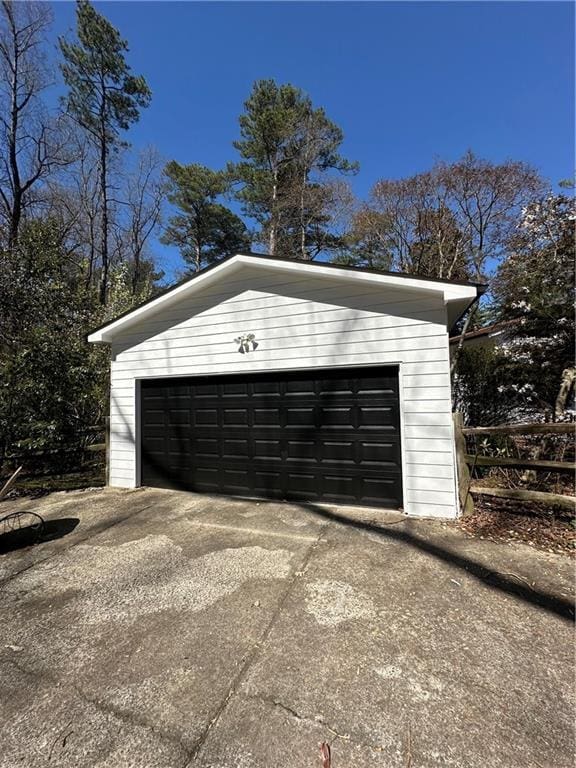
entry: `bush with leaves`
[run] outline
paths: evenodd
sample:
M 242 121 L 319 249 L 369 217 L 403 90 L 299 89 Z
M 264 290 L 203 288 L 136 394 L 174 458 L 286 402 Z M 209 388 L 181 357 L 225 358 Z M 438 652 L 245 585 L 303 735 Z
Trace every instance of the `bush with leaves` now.
M 74 459 L 81 451 L 88 427 L 102 425 L 108 409 L 109 385 L 109 353 L 107 348 L 86 343 L 86 335 L 95 326 L 128 309 L 147 297 L 150 289 L 145 287 L 136 297 L 133 293 L 129 265 L 123 264 L 113 269 L 110 276 L 109 303 L 103 308 L 94 289 L 87 289 L 78 274 L 78 267 L 62 246 L 58 227 L 52 221 L 32 221 L 23 228 L 17 249 L 0 253 L 0 465 L 13 454 L 22 457 L 38 451 L 69 451 Z
M 548 420 L 559 416 L 557 400 L 564 373 L 574 369 L 574 271 L 575 253 L 574 226 L 576 219 L 575 201 L 564 195 L 551 195 L 526 207 L 511 243 L 511 254 L 501 266 L 494 281 L 495 311 L 500 320 L 519 318 L 513 338 L 508 339 L 498 347 L 499 354 L 512 374 L 504 385 L 507 394 L 517 405 Z
M 0 300 L 0 462 L 7 454 L 60 448 L 75 440 L 79 427 L 102 419 L 102 398 L 93 390 L 102 379 L 101 354 L 88 350 L 84 337 L 92 316 L 90 297 L 76 287 L 69 261 L 59 242 L 58 232 L 51 222 L 30 222 L 22 229 L 18 247 L 1 255 Z

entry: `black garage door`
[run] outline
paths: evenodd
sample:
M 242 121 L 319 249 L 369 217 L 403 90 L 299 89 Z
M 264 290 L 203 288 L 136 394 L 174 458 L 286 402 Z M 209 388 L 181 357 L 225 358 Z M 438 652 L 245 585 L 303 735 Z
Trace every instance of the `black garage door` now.
M 401 507 L 402 497 L 397 369 L 392 368 L 293 372 L 250 375 L 142 380 L 141 387 L 142 485 L 235 495 Z

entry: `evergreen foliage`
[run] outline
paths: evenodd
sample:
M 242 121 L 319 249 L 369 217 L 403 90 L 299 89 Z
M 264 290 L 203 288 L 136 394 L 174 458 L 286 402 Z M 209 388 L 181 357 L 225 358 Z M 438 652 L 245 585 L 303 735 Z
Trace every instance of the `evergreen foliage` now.
M 322 252 L 329 252 L 342 245 L 330 231 L 330 216 L 328 212 L 329 193 L 324 178 L 328 172 L 355 173 L 359 166 L 343 158 L 338 151 L 343 140 L 343 131 L 328 118 L 322 108 L 314 108 L 310 98 L 292 84 L 279 85 L 273 80 L 256 81 L 239 120 L 241 138 L 233 143 L 242 159 L 229 165 L 229 174 L 237 186 L 236 196 L 243 206 L 243 213 L 256 221 L 260 228 L 260 238 L 270 254 L 310 260 Z
M 226 207 L 217 201 L 227 192 L 229 185 L 227 174 L 196 164 L 184 166 L 172 160 L 165 168 L 165 175 L 167 179 L 167 200 L 176 208 L 177 213 L 170 218 L 162 237 L 164 243 L 178 246 L 183 258 L 192 271 L 197 271 L 206 265 L 237 252 L 250 250 L 251 240 L 246 227 L 242 220 Z
M 99 245 L 101 265 L 100 300 L 102 304 L 106 303 L 110 265 L 110 224 L 109 203 L 110 181 L 109 156 L 121 143 L 121 132 L 128 130 L 139 118 L 140 109 L 148 106 L 152 94 L 143 76 L 132 75 L 125 58 L 128 47 L 126 42 L 105 17 L 97 13 L 89 0 L 77 0 L 77 43 L 60 37 L 60 48 L 63 58 L 61 69 L 68 91 L 65 101 L 68 112 L 84 131 L 97 152 L 99 167 L 98 178 L 101 210 L 100 215 L 100 240 Z

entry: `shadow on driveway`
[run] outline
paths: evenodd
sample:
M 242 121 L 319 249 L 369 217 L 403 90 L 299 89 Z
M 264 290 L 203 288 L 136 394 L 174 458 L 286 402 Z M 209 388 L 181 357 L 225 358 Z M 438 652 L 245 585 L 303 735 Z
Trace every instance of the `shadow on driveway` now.
M 22 513 L 21 527 L 18 523 L 0 533 L 0 555 L 28 547 L 33 545 L 37 545 L 62 538 L 72 532 L 80 522 L 79 518 L 62 518 L 44 521 L 42 525 L 36 522 L 29 513 Z M 2 526 L 0 522 L 0 531 L 2 531 Z
M 298 506 L 326 520 L 346 525 L 356 529 L 366 531 L 392 541 L 398 541 L 422 551 L 462 570 L 492 587 L 505 593 L 518 597 L 526 602 L 537 606 L 566 620 L 574 622 L 575 617 L 574 604 L 569 600 L 523 584 L 505 574 L 487 567 L 469 558 L 454 552 L 408 531 L 387 527 L 385 522 L 381 525 L 355 519 L 311 503 L 299 503 Z

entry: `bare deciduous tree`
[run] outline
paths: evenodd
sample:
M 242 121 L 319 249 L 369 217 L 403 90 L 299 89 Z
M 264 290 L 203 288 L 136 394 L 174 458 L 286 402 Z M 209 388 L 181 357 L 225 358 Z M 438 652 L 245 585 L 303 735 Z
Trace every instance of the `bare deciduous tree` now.
M 5 223 L 7 244 L 9 248 L 16 244 L 24 213 L 34 204 L 38 185 L 58 167 L 68 161 L 66 142 L 62 134 L 62 120 L 49 115 L 41 101 L 42 93 L 51 83 L 43 54 L 44 34 L 52 19 L 49 5 L 32 2 L 20 3 L 4 0 L 0 5 L 0 213 Z
M 142 280 L 143 257 L 147 243 L 160 222 L 164 192 L 161 176 L 163 164 L 158 152 L 152 148 L 148 148 L 140 153 L 134 171 L 127 174 L 122 203 L 123 211 L 121 215 L 118 229 L 124 242 L 123 257 L 131 261 L 132 275 L 132 290 L 135 295 Z
M 522 208 L 542 192 L 542 181 L 536 172 L 524 163 L 508 161 L 497 165 L 479 158 L 468 151 L 462 159 L 452 164 L 438 163 L 429 171 L 404 179 L 379 181 L 373 188 L 369 202 L 356 215 L 355 224 L 361 236 L 370 240 L 384 250 L 392 267 L 401 271 L 443 278 L 483 280 L 502 256 Z
M 460 161 L 452 164 L 439 163 L 435 169 L 439 183 L 445 189 L 447 199 L 461 230 L 466 232 L 469 267 L 474 279 L 483 279 L 487 271 L 487 262 L 490 258 L 496 262 L 503 256 L 522 209 L 543 194 L 545 185 L 538 172 L 525 163 L 508 160 L 498 165 L 479 158 L 469 150 Z

